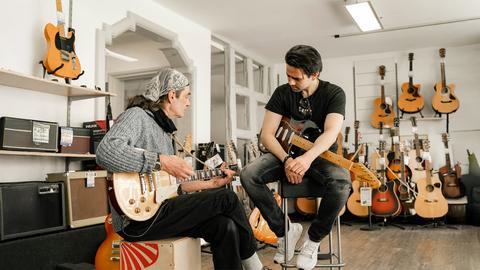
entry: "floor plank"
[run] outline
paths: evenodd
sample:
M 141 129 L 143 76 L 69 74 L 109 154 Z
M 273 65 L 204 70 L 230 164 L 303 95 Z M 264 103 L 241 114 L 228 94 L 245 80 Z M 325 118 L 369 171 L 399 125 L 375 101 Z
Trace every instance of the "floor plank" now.
M 355 224 L 351 226 L 342 225 L 341 229 L 343 245 L 343 255 L 347 266 L 343 269 L 357 270 L 381 270 L 385 269 L 406 270 L 475 270 L 480 269 L 480 227 L 465 225 L 457 225 L 458 230 L 451 229 L 443 227 L 439 228 L 424 228 L 409 225 L 403 230 L 393 227 L 385 227 L 378 231 L 364 231 L 359 229 L 365 224 Z M 259 256 L 264 264 L 275 270 L 282 268 L 278 265 L 274 264 L 272 259 L 275 252 L 274 248 L 269 247 L 258 251 Z M 202 253 L 202 270 L 213 270 L 211 255 Z M 321 246 L 321 250 L 326 250 L 328 241 L 324 240 Z M 308 223 L 304 223 L 304 228 L 308 228 Z

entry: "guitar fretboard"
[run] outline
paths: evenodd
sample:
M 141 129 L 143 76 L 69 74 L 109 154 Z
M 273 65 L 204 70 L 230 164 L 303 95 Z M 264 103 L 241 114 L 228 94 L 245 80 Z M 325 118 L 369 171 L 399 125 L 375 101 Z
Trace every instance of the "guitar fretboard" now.
M 212 170 L 196 170 L 193 175 L 186 179 L 180 180 L 181 179 L 176 179 L 177 184 L 184 183 L 182 182 L 187 182 L 203 180 L 208 179 L 219 176 L 224 176 L 224 173 L 219 169 L 214 169 Z

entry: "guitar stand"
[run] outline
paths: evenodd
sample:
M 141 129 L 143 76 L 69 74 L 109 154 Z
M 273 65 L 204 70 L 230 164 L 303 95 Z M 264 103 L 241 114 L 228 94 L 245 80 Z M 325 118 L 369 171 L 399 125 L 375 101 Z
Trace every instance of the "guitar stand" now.
M 401 111 L 400 119 L 403 119 L 403 117 L 405 113 L 404 111 Z M 421 118 L 424 118 L 424 116 L 421 111 L 420 109 L 418 112 L 420 114 Z
M 367 227 L 361 227 L 360 230 L 367 231 L 374 231 L 382 229 L 379 226 L 375 225 L 372 224 L 372 217 L 371 206 L 368 206 L 368 217 L 369 223 Z
M 432 222 L 427 224 L 421 225 L 420 226 L 425 229 L 428 228 L 437 229 L 444 228 L 456 230 L 460 230 L 459 229 L 458 227 L 445 224 L 445 222 L 440 220 L 432 219 Z
M 402 230 L 406 230 L 406 228 L 405 227 L 395 223 L 391 222 L 387 222 L 387 218 L 385 216 L 383 219 L 383 222 L 378 223 L 377 226 L 384 227 L 392 226 L 398 228 Z

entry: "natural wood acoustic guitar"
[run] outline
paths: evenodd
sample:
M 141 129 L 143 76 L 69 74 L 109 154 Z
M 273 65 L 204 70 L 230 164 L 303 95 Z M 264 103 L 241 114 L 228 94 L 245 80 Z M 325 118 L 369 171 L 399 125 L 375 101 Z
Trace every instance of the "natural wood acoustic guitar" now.
M 385 94 L 385 83 L 384 79 L 385 73 L 385 66 L 381 65 L 379 68 L 379 73 L 381 80 L 381 96 L 375 99 L 373 103 L 374 112 L 371 115 L 371 125 L 375 128 L 379 128 L 380 123 L 383 123 L 383 128 L 389 128 L 393 126 L 393 122 L 395 115 L 392 104 L 388 104 Z
M 352 193 L 349 197 L 347 201 L 347 209 L 354 215 L 358 217 L 368 217 L 368 207 L 361 205 L 361 198 L 360 193 L 361 187 L 369 187 L 368 183 L 357 181 L 352 178 Z M 368 156 L 366 148 L 369 147 L 365 144 L 361 144 L 359 147 L 359 151 L 358 155 L 359 157 L 359 161 L 362 160 L 366 163 L 365 157 Z
M 421 86 L 422 85 L 413 83 L 413 58 L 414 54 L 409 52 L 409 82 L 403 83 L 401 89 L 402 87 L 402 92 L 399 98 L 398 103 L 398 107 L 402 112 L 409 113 L 415 113 L 419 112 L 423 109 L 424 105 L 424 97 L 419 94 Z
M 428 139 L 423 141 L 424 155 L 426 156 L 425 161 L 425 176 L 423 179 L 419 179 L 416 184 L 417 184 L 418 193 L 415 202 L 415 210 L 418 215 L 424 218 L 438 218 L 442 217 L 447 214 L 448 210 L 448 202 L 444 197 L 442 193 L 442 185 L 437 175 L 432 175 L 431 170 L 431 165 L 429 153 L 429 143 Z
M 435 92 L 432 98 L 432 106 L 434 111 L 438 114 L 447 114 L 455 112 L 459 107 L 460 103 L 454 92 L 455 90 L 455 84 L 451 83 L 447 85 L 446 81 L 445 68 L 445 56 L 446 52 L 445 48 L 440 48 L 439 52 L 441 59 L 441 82 L 436 83 L 434 88 Z
M 49 23 L 45 26 L 44 33 L 47 44 L 47 51 L 43 60 L 42 63 L 48 73 L 63 78 L 72 79 L 76 79 L 84 73 L 81 69 L 80 61 L 75 51 L 75 31 L 71 28 L 68 29 L 68 33 L 65 32 L 65 24 L 61 0 L 56 0 L 57 20 L 57 26 Z

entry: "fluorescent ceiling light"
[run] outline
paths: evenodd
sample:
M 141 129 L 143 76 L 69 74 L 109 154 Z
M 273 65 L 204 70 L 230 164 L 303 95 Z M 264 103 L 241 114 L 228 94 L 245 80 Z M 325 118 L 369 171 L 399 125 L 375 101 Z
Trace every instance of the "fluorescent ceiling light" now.
M 365 2 L 357 3 L 353 4 L 349 4 L 345 5 L 346 8 L 362 32 L 383 29 L 374 11 L 370 1 Z
M 114 52 L 106 48 L 105 47 L 106 56 L 107 56 L 121 60 L 127 62 L 137 62 L 138 60 L 139 59 L 131 57 L 118 53 Z

